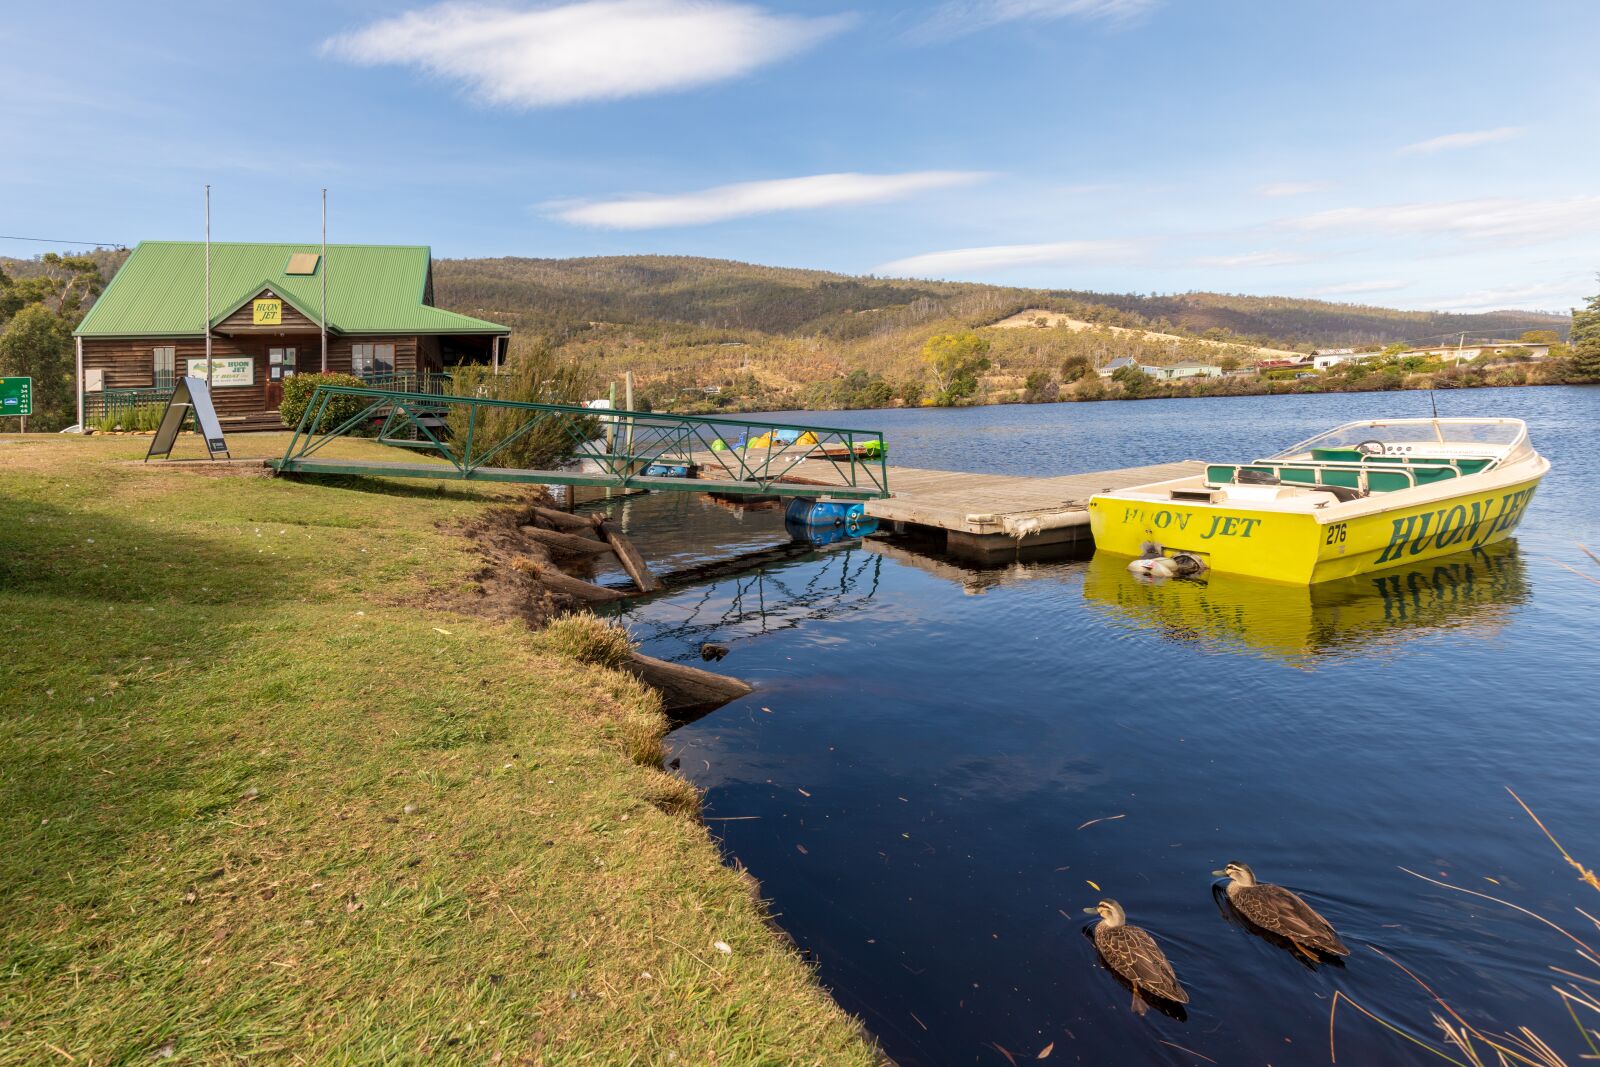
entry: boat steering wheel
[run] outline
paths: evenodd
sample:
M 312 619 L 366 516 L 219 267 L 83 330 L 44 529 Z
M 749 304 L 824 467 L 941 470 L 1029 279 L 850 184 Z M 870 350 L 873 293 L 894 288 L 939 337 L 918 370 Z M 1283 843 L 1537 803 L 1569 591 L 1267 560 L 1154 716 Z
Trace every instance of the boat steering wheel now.
M 1386 446 L 1384 442 L 1376 440 L 1367 440 L 1354 445 L 1355 451 L 1365 456 L 1383 456 L 1386 452 Z

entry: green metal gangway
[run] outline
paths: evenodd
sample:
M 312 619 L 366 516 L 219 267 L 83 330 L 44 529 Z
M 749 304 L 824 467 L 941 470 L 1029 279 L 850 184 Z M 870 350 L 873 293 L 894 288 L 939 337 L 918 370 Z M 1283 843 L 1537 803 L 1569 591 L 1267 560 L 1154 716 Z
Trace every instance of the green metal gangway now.
M 272 464 L 279 472 L 312 475 L 347 475 L 531 483 L 762 496 L 822 497 L 865 501 L 889 496 L 886 448 L 881 432 L 779 423 L 761 419 L 659 414 L 353 386 L 319 385 L 310 399 L 282 458 Z M 533 469 L 504 465 L 505 458 L 532 435 L 559 443 L 576 461 L 558 469 Z M 409 452 L 403 461 L 318 455 L 331 442 L 366 437 L 375 426 L 376 442 Z M 344 398 L 356 401 L 340 409 L 360 408 L 335 420 L 329 413 Z

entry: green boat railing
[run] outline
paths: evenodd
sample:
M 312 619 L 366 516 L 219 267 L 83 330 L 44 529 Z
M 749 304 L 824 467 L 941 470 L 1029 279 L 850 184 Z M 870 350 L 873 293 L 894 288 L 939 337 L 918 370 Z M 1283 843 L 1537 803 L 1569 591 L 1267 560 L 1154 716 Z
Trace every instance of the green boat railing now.
M 674 415 L 349 386 L 319 385 L 308 402 L 281 460 L 274 464 L 280 471 L 509 481 L 748 494 L 868 499 L 889 496 L 886 444 L 878 431 L 791 424 L 750 417 Z M 318 453 L 333 441 L 362 436 L 376 424 L 376 442 L 428 456 L 434 462 L 404 462 L 318 457 Z M 501 462 L 515 445 L 536 433 L 556 439 L 577 464 L 544 470 L 507 467 Z M 358 401 L 339 405 L 346 414 L 336 421 L 330 414 L 336 401 Z

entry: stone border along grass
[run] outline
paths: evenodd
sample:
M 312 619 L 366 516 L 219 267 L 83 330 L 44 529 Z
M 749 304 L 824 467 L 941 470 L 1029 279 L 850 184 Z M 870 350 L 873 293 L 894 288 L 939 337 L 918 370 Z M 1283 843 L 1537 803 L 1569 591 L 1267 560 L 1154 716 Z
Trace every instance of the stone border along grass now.
M 658 765 L 666 724 L 657 696 L 615 663 L 615 638 L 482 618 L 458 610 L 478 593 L 481 556 L 454 530 L 503 497 L 476 487 L 355 481 L 332 484 L 128 466 L 144 452 L 138 438 L 33 436 L 0 448 L 0 648 L 6 658 L 0 731 L 0 1065 L 143 1063 L 721 1063 L 874 1064 L 882 1058 L 790 947 L 768 928 L 751 879 L 727 867 L 693 811 L 696 791 Z M 282 435 L 252 435 L 231 444 L 281 451 Z

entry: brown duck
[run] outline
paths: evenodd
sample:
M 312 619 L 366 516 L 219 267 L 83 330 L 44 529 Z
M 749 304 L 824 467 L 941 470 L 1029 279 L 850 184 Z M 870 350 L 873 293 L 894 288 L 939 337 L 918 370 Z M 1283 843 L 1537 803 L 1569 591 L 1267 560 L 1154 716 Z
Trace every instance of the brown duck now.
M 1286 939 L 1303 954 L 1314 959 L 1313 951 L 1339 956 L 1349 956 L 1349 951 L 1329 922 L 1295 893 L 1278 885 L 1258 883 L 1250 867 L 1241 863 L 1229 863 L 1224 870 L 1213 872 L 1214 876 L 1225 876 L 1231 879 L 1226 888 L 1227 898 L 1240 915 L 1262 929 Z
M 1144 1015 L 1146 1007 L 1141 995 L 1158 998 L 1180 1004 L 1188 1004 L 1189 996 L 1177 981 L 1173 968 L 1151 935 L 1143 929 L 1127 925 L 1125 912 L 1121 905 L 1112 900 L 1102 900 L 1094 908 L 1084 908 L 1086 913 L 1099 915 L 1102 920 L 1093 927 L 1093 940 L 1098 951 L 1108 967 L 1133 987 L 1133 1012 Z

